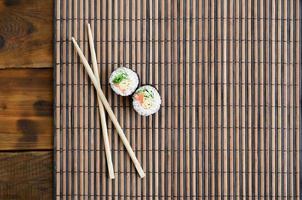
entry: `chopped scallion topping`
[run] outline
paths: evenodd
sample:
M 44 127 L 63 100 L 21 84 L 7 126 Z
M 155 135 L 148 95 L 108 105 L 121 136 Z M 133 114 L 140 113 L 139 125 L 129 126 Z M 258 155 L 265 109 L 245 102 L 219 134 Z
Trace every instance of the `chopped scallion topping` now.
M 128 78 L 128 74 L 124 72 L 119 73 L 121 74 L 116 75 L 114 79 L 113 78 L 113 83 L 117 84 L 121 82 L 123 80 Z

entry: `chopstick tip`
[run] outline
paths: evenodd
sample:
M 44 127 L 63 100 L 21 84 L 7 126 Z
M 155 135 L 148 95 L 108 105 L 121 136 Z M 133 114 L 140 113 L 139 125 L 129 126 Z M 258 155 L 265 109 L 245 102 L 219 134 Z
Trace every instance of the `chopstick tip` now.
M 71 38 L 71 39 L 74 45 L 77 45 L 77 43 L 74 37 Z
M 143 172 L 139 172 L 140 178 L 144 178 L 145 177 L 145 173 L 142 171 Z

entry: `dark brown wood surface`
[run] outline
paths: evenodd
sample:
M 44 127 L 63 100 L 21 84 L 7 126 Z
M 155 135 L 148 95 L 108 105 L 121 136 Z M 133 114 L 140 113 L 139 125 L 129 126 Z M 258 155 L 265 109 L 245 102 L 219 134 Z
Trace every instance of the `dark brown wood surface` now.
M 53 187 L 52 186 L 52 167 L 53 169 L 52 160 L 52 152 L 48 151 L 38 152 L 32 151 L 34 152 L 4 153 L 0 153 L 0 199 L 22 199 L 26 200 L 43 199 L 51 199 Z
M 0 150 L 48 149 L 52 148 L 53 141 L 52 126 L 53 117 L 52 110 L 52 69 L 7 69 L 5 70 L 0 70 L 0 124 L 1 122 L 0 131 Z
M 53 78 L 52 63 L 53 11 L 53 0 L 0 0 L 0 199 L 22 199 L 26 200 L 45 199 L 52 199 L 53 184 L 52 180 L 53 156 L 52 150 L 53 146 L 52 127 L 53 122 L 52 118 Z
M 52 32 L 53 0 L 0 0 L 0 68 L 23 68 L 30 67 L 43 68 L 52 66 L 52 39 L 53 35 Z

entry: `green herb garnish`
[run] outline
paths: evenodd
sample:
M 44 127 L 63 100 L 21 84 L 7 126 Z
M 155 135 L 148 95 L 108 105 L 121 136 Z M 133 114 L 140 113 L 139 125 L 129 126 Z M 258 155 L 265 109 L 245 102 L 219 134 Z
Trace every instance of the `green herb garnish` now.
M 154 93 L 153 92 L 148 90 L 149 89 L 143 88 L 139 89 L 138 89 L 136 93 L 136 94 L 143 93 L 144 95 L 144 97 L 149 98 L 153 98 L 154 97 Z
M 121 74 L 116 75 L 114 79 L 113 78 L 113 83 L 117 84 L 121 82 L 123 80 L 128 78 L 128 75 L 124 72 L 119 73 Z
M 136 93 L 137 94 L 145 92 L 147 90 L 145 88 L 141 88 L 137 90 Z
M 154 96 L 154 95 L 152 91 L 146 90 L 145 89 L 144 97 L 149 98 L 151 97 L 152 99 Z

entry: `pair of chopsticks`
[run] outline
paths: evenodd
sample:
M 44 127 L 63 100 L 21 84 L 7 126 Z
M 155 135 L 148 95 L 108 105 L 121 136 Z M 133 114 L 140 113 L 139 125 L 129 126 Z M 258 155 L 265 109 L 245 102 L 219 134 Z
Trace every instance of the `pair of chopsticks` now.
M 96 90 L 98 97 L 99 110 L 100 114 L 102 130 L 105 147 L 105 152 L 107 163 L 109 175 L 110 179 L 114 179 L 114 171 L 111 156 L 111 151 L 108 137 L 107 128 L 104 109 L 105 108 L 117 131 L 118 135 L 119 135 L 135 166 L 135 167 L 141 178 L 145 177 L 145 174 L 128 141 L 119 123 L 108 102 L 101 88 L 96 56 L 93 39 L 90 26 L 91 25 L 87 24 L 88 35 L 90 50 L 92 60 L 93 72 L 90 66 L 82 51 L 73 37 L 72 36 L 72 41 L 79 56 L 83 64 L 85 69 L 89 76 Z

